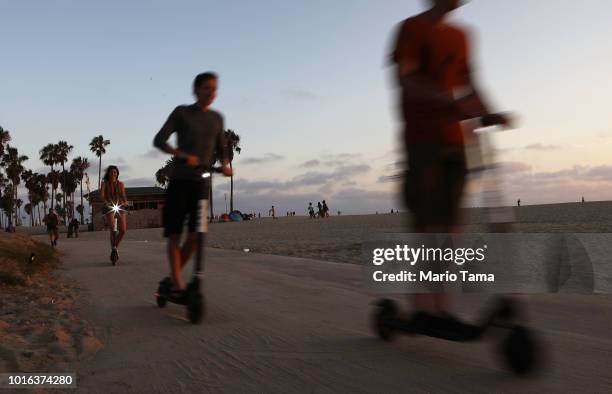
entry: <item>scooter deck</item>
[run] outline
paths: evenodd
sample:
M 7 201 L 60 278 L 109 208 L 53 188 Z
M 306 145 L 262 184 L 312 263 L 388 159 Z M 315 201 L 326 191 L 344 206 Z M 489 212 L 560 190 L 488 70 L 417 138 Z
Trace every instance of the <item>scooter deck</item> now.
M 423 335 L 453 341 L 467 342 L 477 340 L 481 338 L 485 330 L 481 327 L 476 325 L 461 322 L 451 317 L 441 317 L 428 314 L 423 312 L 418 312 L 409 319 L 404 319 L 397 317 L 390 317 L 386 319 L 383 324 L 392 329 L 410 334 Z

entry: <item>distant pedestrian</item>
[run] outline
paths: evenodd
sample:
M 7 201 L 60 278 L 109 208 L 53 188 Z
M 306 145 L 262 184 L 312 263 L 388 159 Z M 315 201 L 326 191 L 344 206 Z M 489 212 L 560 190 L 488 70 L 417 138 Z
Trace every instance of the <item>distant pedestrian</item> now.
M 327 205 L 325 200 L 323 200 L 323 205 L 322 203 L 323 209 L 323 213 L 324 217 L 329 217 L 329 209 Z
M 55 212 L 53 208 L 50 208 L 48 214 L 44 217 L 43 221 L 46 225 L 50 241 L 52 246 L 57 246 L 57 240 L 59 236 L 58 226 L 60 222 L 58 215 Z
M 521 205 L 521 201 L 519 198 L 517 201 L 517 206 L 520 207 Z
M 316 218 L 316 217 L 313 205 L 312 206 L 312 202 L 309 202 L 309 204 L 307 210 L 309 214 L 309 217 L 312 219 Z

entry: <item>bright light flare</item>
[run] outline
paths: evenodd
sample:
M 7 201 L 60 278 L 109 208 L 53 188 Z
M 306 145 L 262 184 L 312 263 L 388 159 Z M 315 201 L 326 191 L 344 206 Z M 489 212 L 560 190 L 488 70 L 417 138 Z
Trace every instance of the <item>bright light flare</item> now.
M 119 204 L 114 203 L 110 208 L 114 214 L 118 213 L 123 210 Z
M 212 175 L 211 174 L 210 172 L 206 172 L 202 174 L 202 178 L 208 178 Z

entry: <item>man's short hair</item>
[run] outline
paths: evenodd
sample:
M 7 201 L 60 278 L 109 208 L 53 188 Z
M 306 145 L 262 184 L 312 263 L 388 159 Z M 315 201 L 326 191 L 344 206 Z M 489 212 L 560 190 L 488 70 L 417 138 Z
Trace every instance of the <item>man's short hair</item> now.
M 203 72 L 205 73 L 198 74 L 195 78 L 193 84 L 193 88 L 194 90 L 198 89 L 201 85 L 203 83 L 206 81 L 211 80 L 216 80 L 218 79 L 218 75 L 216 73 L 212 72 Z

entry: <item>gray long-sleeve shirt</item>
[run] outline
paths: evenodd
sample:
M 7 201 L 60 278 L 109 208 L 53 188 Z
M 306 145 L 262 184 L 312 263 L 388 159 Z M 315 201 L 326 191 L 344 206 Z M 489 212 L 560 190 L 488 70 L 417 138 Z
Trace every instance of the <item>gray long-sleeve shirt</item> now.
M 203 111 L 196 104 L 179 106 L 172 112 L 165 123 L 155 137 L 153 143 L 156 148 L 163 149 L 167 146 L 167 140 L 176 131 L 178 149 L 188 154 L 198 156 L 202 165 L 208 168 L 212 167 L 217 160 L 227 160 L 227 155 L 223 131 L 224 127 L 222 114 L 212 110 Z M 189 166 L 186 162 L 179 160 L 172 170 L 170 178 L 175 179 L 196 180 L 201 178 L 197 170 Z

